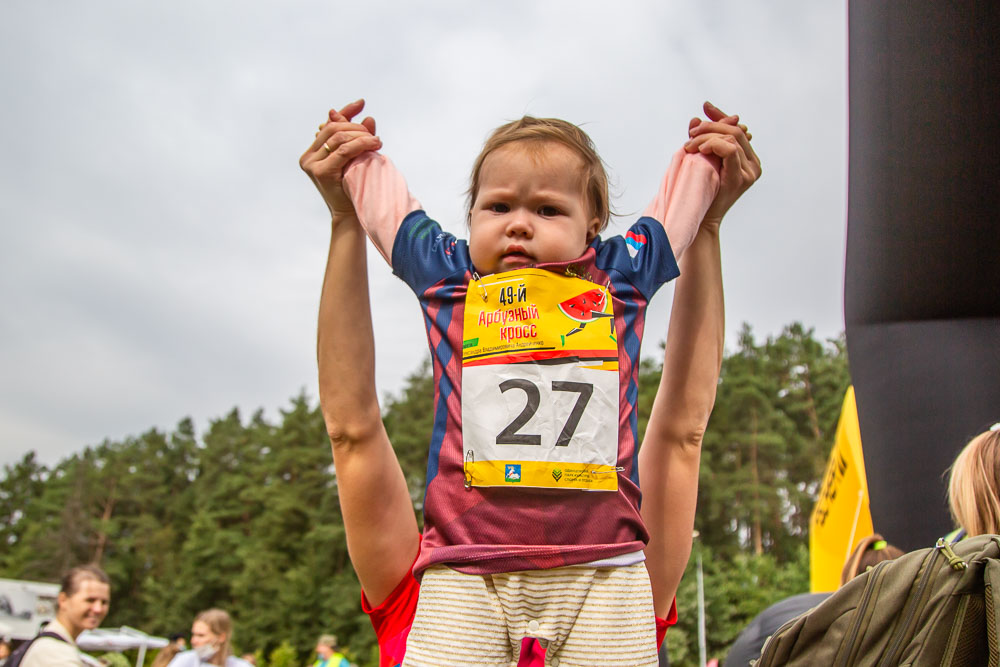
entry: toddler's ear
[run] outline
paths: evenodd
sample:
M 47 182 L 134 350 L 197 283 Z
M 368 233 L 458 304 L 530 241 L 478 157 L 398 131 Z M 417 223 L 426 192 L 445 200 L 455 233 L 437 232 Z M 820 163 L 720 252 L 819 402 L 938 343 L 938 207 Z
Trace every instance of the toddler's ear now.
M 587 244 L 589 245 L 599 234 L 601 226 L 601 221 L 595 217 L 589 223 L 587 229 Z

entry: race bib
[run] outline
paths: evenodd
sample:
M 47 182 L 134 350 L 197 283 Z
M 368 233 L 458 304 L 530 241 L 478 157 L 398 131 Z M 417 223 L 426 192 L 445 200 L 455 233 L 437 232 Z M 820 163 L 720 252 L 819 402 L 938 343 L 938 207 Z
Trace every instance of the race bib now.
M 610 290 L 583 279 L 530 268 L 496 274 L 470 283 L 466 299 L 463 334 L 462 413 L 466 485 L 617 491 L 617 474 L 619 399 L 618 351 Z

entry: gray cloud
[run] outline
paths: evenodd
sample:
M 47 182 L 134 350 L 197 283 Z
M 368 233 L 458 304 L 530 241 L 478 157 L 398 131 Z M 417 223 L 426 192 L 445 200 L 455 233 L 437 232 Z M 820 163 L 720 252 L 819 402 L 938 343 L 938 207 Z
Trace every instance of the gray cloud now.
M 748 320 L 762 336 L 797 318 L 828 336 L 841 331 L 846 159 L 845 8 L 785 2 L 756 5 L 625 1 L 612 8 L 596 1 L 535 3 L 373 2 L 347 6 L 307 1 L 284 3 L 41 3 L 13 0 L 0 7 L 0 80 L 6 93 L 0 112 L 0 279 L 5 308 L 0 313 L 0 463 L 12 462 L 33 448 L 49 463 L 88 444 L 173 425 L 189 414 L 200 427 L 234 407 L 275 411 L 302 388 L 315 397 L 315 313 L 327 242 L 325 207 L 295 163 L 327 109 L 364 94 L 387 148 L 428 210 L 453 232 L 462 233 L 465 175 L 486 133 L 499 123 L 526 113 L 558 116 L 585 124 L 613 171 L 622 212 L 640 211 L 703 99 L 711 99 L 751 123 L 766 175 L 724 223 L 723 246 L 729 332 Z M 419 308 L 376 253 L 370 252 L 380 390 L 393 392 L 426 354 Z M 647 355 L 665 335 L 670 289 L 655 299 L 647 333 Z

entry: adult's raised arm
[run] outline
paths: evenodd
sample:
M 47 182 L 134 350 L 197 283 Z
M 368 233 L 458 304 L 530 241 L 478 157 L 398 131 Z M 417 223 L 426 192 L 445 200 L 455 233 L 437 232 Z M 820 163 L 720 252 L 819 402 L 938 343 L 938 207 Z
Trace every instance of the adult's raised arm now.
M 663 619 L 668 613 L 691 552 L 702 441 L 714 403 L 723 354 L 724 336 L 724 307 L 719 230 L 723 214 L 760 175 L 760 162 L 746 138 L 746 127 L 738 124 L 738 117 L 726 115 L 713 106 L 706 104 L 707 122 L 692 120 L 688 150 L 716 154 L 722 161 L 719 191 L 695 238 L 680 261 L 681 275 L 676 281 L 662 375 L 639 455 L 640 484 L 643 491 L 642 515 L 651 538 L 644 552 L 653 590 L 655 615 Z
M 654 594 L 654 609 L 658 617 L 666 618 L 691 551 L 702 440 L 714 403 L 723 352 L 724 310 L 718 227 L 700 229 L 681 262 L 681 275 L 676 282 L 662 375 L 639 455 L 639 474 L 643 496 L 641 514 L 651 536 L 644 552 Z
M 331 241 L 320 301 L 317 346 L 321 408 L 331 442 L 339 498 L 350 557 L 369 603 L 378 606 L 406 576 L 419 548 L 417 523 L 404 475 L 382 424 L 374 377 L 374 342 L 369 299 L 365 235 L 342 186 L 343 167 L 354 157 L 381 145 L 372 134 L 374 123 L 356 124 L 349 122 L 361 108 L 356 102 L 331 116 L 299 163 L 316 185 L 331 212 Z

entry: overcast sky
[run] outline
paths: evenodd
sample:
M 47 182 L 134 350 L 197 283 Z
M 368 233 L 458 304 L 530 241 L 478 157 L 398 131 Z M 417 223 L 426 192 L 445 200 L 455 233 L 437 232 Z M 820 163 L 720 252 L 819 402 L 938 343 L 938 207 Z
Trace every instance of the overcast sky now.
M 472 161 L 491 128 L 524 114 L 561 117 L 585 126 L 610 167 L 620 213 L 640 212 L 706 98 L 748 123 L 764 167 L 763 179 L 731 210 L 722 232 L 729 346 L 743 320 L 762 338 L 798 319 L 824 339 L 843 330 L 842 287 L 846 221 L 846 7 L 839 3 L 627 0 L 607 1 L 405 2 L 235 2 L 230 0 L 154 2 L 7 0 L 0 5 L 0 341 L 0 464 L 12 463 L 33 448 L 48 465 L 84 447 L 158 428 L 169 430 L 188 415 L 201 431 L 236 405 L 247 416 L 260 407 L 272 417 L 302 390 L 315 401 L 315 317 L 329 234 L 326 208 L 296 163 L 328 108 L 364 96 L 386 148 L 427 210 L 449 230 L 463 236 L 463 193 Z M 416 300 L 374 251 L 369 251 L 380 392 L 396 392 L 427 352 Z M 650 311 L 644 355 L 658 357 L 673 292 L 665 287 Z M 626 215 L 608 231 L 621 234 L 633 216 Z

